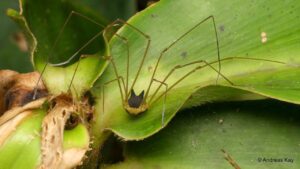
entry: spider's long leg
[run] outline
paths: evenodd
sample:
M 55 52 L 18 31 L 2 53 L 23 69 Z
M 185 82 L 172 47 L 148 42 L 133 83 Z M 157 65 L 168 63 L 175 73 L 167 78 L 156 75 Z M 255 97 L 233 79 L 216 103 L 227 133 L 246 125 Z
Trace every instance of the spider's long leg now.
M 165 82 L 175 70 L 188 66 L 200 63 L 204 63 L 204 65 L 198 66 L 187 73 L 168 88 L 168 92 L 169 91 L 175 86 L 190 75 L 196 72 L 196 71 L 206 67 L 210 67 L 210 68 L 221 76 L 229 83 L 232 85 L 236 85 L 232 82 L 224 75 L 211 65 L 214 64 L 225 61 L 230 60 L 238 59 L 239 60 L 249 60 L 260 61 L 264 61 L 279 64 L 286 64 L 285 62 L 272 60 L 266 59 L 255 58 L 239 57 L 226 57 L 228 58 L 221 59 L 218 61 L 214 61 L 209 63 L 203 60 L 201 60 L 193 62 L 183 65 L 178 65 L 173 68 L 167 75 L 162 82 Z M 164 95 L 164 93 L 162 94 L 153 101 L 154 98 L 158 91 L 161 86 L 160 84 L 150 99 L 149 103 L 151 104 L 152 103 L 156 101 Z
M 161 83 L 160 84 L 165 86 L 164 98 L 163 103 L 162 120 L 161 118 L 162 128 L 164 125 L 164 121 L 166 106 L 166 100 L 168 88 L 168 84 L 159 80 L 155 79 L 152 80 L 155 82 Z
M 282 64 L 288 64 L 285 62 L 275 60 L 265 59 L 257 58 L 241 57 L 225 57 L 227 58 L 220 59 L 220 62 L 228 60 L 232 60 L 236 59 L 241 60 L 247 60 L 260 61 L 264 61 L 273 63 Z M 218 62 L 219 64 L 219 61 L 214 61 L 209 63 L 214 64 Z
M 79 49 L 72 55 L 72 57 L 75 56 L 85 48 L 96 39 L 100 36 L 102 35 L 102 34 L 105 30 L 111 28 L 109 27 L 108 27 L 103 30 L 99 32 L 89 40 Z M 72 78 L 68 88 L 68 92 L 69 90 L 70 92 L 71 86 L 75 78 L 76 73 L 80 64 L 81 59 L 85 57 L 83 56 L 82 55 L 76 65 L 74 72 L 72 76 Z M 127 42 L 127 39 L 117 34 L 116 33 L 116 37 L 120 38 L 126 45 L 128 50 L 127 49 L 128 53 L 128 58 L 129 56 L 129 50 Z M 111 61 L 115 69 L 116 70 L 116 68 L 115 64 L 111 58 Z M 127 89 L 127 84 L 125 87 L 125 92 Z M 53 66 L 57 66 L 59 65 L 57 64 L 55 65 L 51 65 Z M 118 78 L 118 73 L 116 72 L 117 76 Z M 62 65 L 64 64 L 60 64 L 59 66 Z M 118 86 L 121 88 L 121 85 Z M 126 91 L 125 94 L 126 96 Z M 123 84 L 124 86 L 124 83 Z
M 129 67 L 129 47 L 128 40 L 126 37 L 122 36 L 115 32 L 113 35 L 122 40 L 122 42 L 126 45 L 127 53 L 127 68 L 126 81 L 126 85 L 125 85 L 123 77 L 122 76 L 122 79 L 117 70 L 117 67 L 112 56 L 107 56 L 111 62 L 113 67 L 113 69 L 117 78 L 112 81 L 117 81 L 118 83 L 122 100 L 127 100 L 129 92 L 128 87 Z M 147 44 L 143 57 L 134 81 L 132 85 L 130 90 L 132 89 L 139 75 L 141 68 L 142 67 L 148 51 L 150 44 L 151 41 L 149 36 L 144 33 L 137 28 L 130 24 L 122 20 L 119 19 L 108 25 L 105 29 L 95 36 L 90 40 L 81 48 L 77 51 L 70 57 L 71 59 L 74 57 L 83 49 L 94 40 L 104 32 L 104 36 L 106 35 L 106 31 L 107 31 L 118 24 L 119 23 L 123 23 L 121 24 L 127 25 L 142 35 L 147 39 Z M 76 72 L 79 66 L 80 62 L 80 59 L 77 64 L 69 86 L 69 91 L 71 87 L 71 86 L 76 74 Z M 120 80 L 122 80 L 123 84 L 124 94 L 122 91 Z M 59 66 L 64 64 L 66 63 L 60 63 L 53 66 Z
M 125 93 L 125 97 L 127 100 L 128 96 L 128 91 L 129 93 L 128 87 L 128 83 L 129 79 L 128 81 L 129 73 L 129 64 L 130 60 L 128 59 L 130 59 L 130 55 L 129 48 L 128 39 L 118 34 L 114 34 L 121 39 L 122 39 L 122 40 L 126 46 L 127 58 L 127 63 L 126 78 L 126 83 L 125 87 L 124 91 L 125 89 L 124 95 Z M 124 84 L 124 81 L 123 82 Z
M 72 17 L 74 16 L 78 16 L 83 18 L 97 25 L 102 28 L 104 28 L 105 27 L 101 24 L 90 18 L 75 11 L 71 11 L 64 23 L 56 39 L 55 40 L 53 45 L 48 56 L 47 57 L 47 62 L 43 68 L 40 76 L 36 84 L 36 86 L 34 89 L 33 100 L 35 100 L 36 99 L 37 91 L 38 88 L 37 87 L 40 82 L 45 71 L 47 66 L 49 65 L 56 66 L 61 66 L 67 64 L 72 60 L 73 60 L 77 53 L 83 49 L 81 48 L 80 47 L 79 51 L 75 52 L 75 54 L 71 56 L 68 60 L 60 63 L 54 64 L 49 62 L 49 61 L 53 54 L 55 48 L 64 31 L 66 26 L 69 22 Z M 98 36 L 97 35 L 92 38 L 93 39 L 94 39 Z M 84 49 L 87 45 L 87 44 L 83 46 Z M 89 45 L 89 42 L 88 43 Z
M 119 81 L 121 78 L 122 84 L 123 82 L 124 92 L 126 92 L 125 89 L 125 84 L 124 80 L 122 76 L 118 76 L 117 78 L 104 83 L 105 84 L 101 85 L 102 89 L 102 110 L 104 114 L 105 98 L 105 89 L 104 91 L 106 85 L 113 83 L 111 82 Z M 121 97 L 122 103 L 122 105 L 124 100 L 125 100 L 122 89 L 120 88 Z
M 220 61 L 220 57 L 219 42 L 218 37 L 215 20 L 213 15 L 210 16 L 201 21 L 191 28 L 177 39 L 173 42 L 161 52 L 155 66 L 151 79 L 154 79 L 159 63 L 162 58 L 166 52 L 170 49 L 177 43 L 191 32 L 197 28 L 197 27 L 210 20 L 212 20 L 214 28 L 214 32 L 216 40 L 217 57 L 218 61 Z M 153 81 L 151 80 L 149 85 L 146 91 L 145 98 L 149 95 L 150 89 L 152 85 Z M 219 69 L 218 72 L 222 71 L 221 70 L 221 65 L 219 62 L 218 69 Z M 217 79 L 219 78 L 219 74 L 218 73 Z
M 58 41 L 60 38 L 66 26 L 70 20 L 73 15 L 78 16 L 83 18 L 87 20 L 92 23 L 93 23 L 103 29 L 105 28 L 105 26 L 90 18 L 80 13 L 73 11 L 72 10 L 70 14 L 63 26 L 56 40 L 55 39 L 55 44 L 54 44 L 52 49 L 53 51 L 56 45 L 57 45 Z M 59 63 L 50 63 L 48 60 L 48 64 L 52 66 L 62 66 L 67 64 L 71 62 L 76 56 L 79 52 L 94 40 L 100 35 L 101 35 L 104 30 L 103 30 L 99 32 L 94 36 L 85 44 L 79 49 L 67 60 L 63 62 Z M 51 55 L 50 56 L 51 58 Z
M 176 71 L 174 70 L 178 70 L 178 69 L 193 65 L 202 63 L 206 65 L 204 66 L 209 66 L 213 70 L 221 76 L 227 81 L 231 84 L 233 85 L 233 82 L 232 82 L 227 78 L 220 72 L 213 67 L 212 68 L 211 63 L 208 63 L 204 60 L 200 60 L 196 61 L 189 63 L 181 65 L 176 65 L 173 69 L 172 68 L 166 76 L 162 81 L 164 84 L 168 78 Z M 149 101 L 149 103 L 152 103 L 153 100 L 160 88 L 161 88 L 162 84 L 160 84 L 156 89 L 152 95 Z M 191 71 L 186 75 L 183 75 L 185 76 L 183 77 L 188 76 L 189 73 L 194 71 L 197 70 L 198 67 L 197 67 Z M 214 62 L 215 63 L 218 61 Z
M 72 55 L 72 57 L 75 56 L 86 47 L 91 43 L 97 38 L 102 35 L 103 31 L 103 30 L 99 32 L 94 36 L 87 42 L 78 50 Z M 77 71 L 81 61 L 84 56 L 80 56 L 80 58 L 76 65 L 75 69 L 73 73 L 71 81 L 68 88 L 68 91 L 70 91 L 71 86 L 75 77 Z M 53 64 L 52 66 L 54 66 Z M 57 66 L 56 64 L 55 66 Z
M 151 41 L 151 40 L 150 36 L 149 36 L 136 27 L 132 25 L 121 19 L 118 19 L 115 21 L 110 25 L 114 25 L 119 23 L 125 25 L 126 25 L 141 35 L 145 38 L 146 38 L 147 42 L 147 44 L 144 52 L 142 58 L 142 60 L 139 67 L 132 84 L 131 85 L 131 86 L 127 92 L 126 93 L 127 97 L 129 94 L 129 90 L 130 92 L 132 88 L 133 89 L 134 86 L 140 73 L 142 67 L 144 63 L 146 56 L 147 56 Z M 128 75 L 129 67 L 129 59 L 128 57 L 127 64 L 127 76 L 126 78 L 128 82 L 128 78 L 129 74 Z
M 233 168 L 234 166 L 234 169 L 241 169 L 241 168 L 233 158 L 223 149 L 221 149 L 222 153 L 223 151 L 224 159 L 228 161 Z
M 129 98 L 128 97 L 128 84 L 129 68 L 129 54 L 130 56 L 129 48 L 128 39 L 125 37 L 120 35 L 115 32 L 113 35 L 114 35 L 118 38 L 126 45 L 127 59 L 127 69 L 126 78 L 125 93 L 124 92 L 125 96 L 125 99 Z M 117 66 L 116 66 L 112 56 L 111 56 L 107 58 L 111 59 L 110 60 L 113 66 L 114 74 L 115 72 L 116 77 L 119 77 L 119 74 L 117 70 Z M 105 28 L 104 36 L 106 35 L 106 31 L 111 28 L 115 26 L 115 23 L 114 22 L 110 24 Z M 119 79 L 118 82 L 119 88 L 121 87 L 120 84 Z M 111 50 L 110 47 L 109 50 Z

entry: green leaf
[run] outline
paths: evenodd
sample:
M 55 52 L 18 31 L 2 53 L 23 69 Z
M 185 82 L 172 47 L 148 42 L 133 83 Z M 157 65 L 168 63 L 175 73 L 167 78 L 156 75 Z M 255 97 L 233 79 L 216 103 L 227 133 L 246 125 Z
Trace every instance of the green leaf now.
M 89 133 L 87 129 L 83 124 L 78 124 L 74 129 L 70 130 L 65 130 L 64 133 L 64 144 L 63 146 L 65 150 L 71 148 L 83 148 L 88 147 L 85 145 L 88 145 L 90 140 Z
M 146 90 L 150 82 L 157 61 L 163 50 L 167 49 L 160 61 L 154 78 L 158 80 L 163 81 L 169 71 L 177 65 L 182 65 L 201 60 L 212 63 L 211 66 L 218 70 L 216 43 L 215 33 L 212 18 L 196 27 L 194 27 L 210 15 L 214 16 L 219 39 L 221 59 L 226 59 L 221 61 L 222 68 L 221 73 L 235 85 L 231 85 L 220 75 L 217 85 L 228 87 L 218 89 L 223 90 L 225 97 L 231 97 L 231 89 L 225 92 L 229 87 L 243 90 L 241 94 L 248 92 L 261 95 L 260 99 L 264 96 L 295 103 L 299 103 L 300 94 L 299 89 L 299 82 L 300 28 L 300 18 L 299 13 L 300 3 L 290 0 L 285 1 L 277 0 L 273 1 L 251 0 L 241 1 L 235 0 L 231 1 L 209 0 L 192 0 L 188 2 L 181 0 L 164 0 L 131 18 L 128 22 L 151 37 L 151 44 L 140 74 L 134 87 L 136 93 Z M 162 128 L 162 120 L 163 104 L 165 107 L 164 126 L 168 123 L 175 114 L 184 104 L 188 107 L 216 100 L 222 100 L 223 95 L 216 92 L 206 92 L 213 96 L 202 95 L 207 86 L 216 84 L 218 73 L 208 66 L 200 69 L 172 88 L 173 84 L 190 71 L 202 63 L 177 70 L 165 82 L 169 87 L 165 105 L 163 94 L 165 90 L 164 85 L 160 88 L 158 93 L 155 97 L 159 100 L 150 104 L 147 111 L 137 116 L 130 115 L 124 110 L 119 88 L 117 83 L 111 83 L 105 87 L 104 106 L 104 113 L 102 105 L 102 88 L 95 88 L 94 93 L 97 97 L 95 129 L 109 129 L 125 140 L 138 140 L 150 136 Z M 135 78 L 146 48 L 147 40 L 131 27 L 125 26 L 117 33 L 128 39 L 130 55 L 129 80 L 129 89 Z M 120 39 L 116 37 L 111 40 L 112 53 L 119 75 L 124 77 L 126 84 L 127 60 L 126 46 Z M 105 83 L 116 78 L 112 65 L 111 64 L 96 85 L 101 86 Z M 149 96 L 145 99 L 149 102 L 150 97 L 159 84 L 155 83 L 151 88 Z M 193 100 L 192 95 L 200 95 L 202 99 Z M 248 93 L 250 99 L 258 98 Z M 235 96 L 238 96 L 238 90 L 236 90 Z M 235 56 L 235 59 L 227 59 Z M 186 34 L 183 38 L 179 38 Z
M 46 114 L 44 109 L 38 109 L 31 112 L 22 112 L 27 114 L 24 119 L 22 119 L 15 129 L 8 137 L 3 144 L 0 145 L 0 162 L 1 164 L 0 169 L 8 169 L 6 168 L 21 169 L 25 167 L 29 169 L 34 169 L 41 164 L 41 159 L 41 132 L 42 121 Z M 73 149 L 78 150 L 85 149 L 88 147 L 90 139 L 89 133 L 87 129 L 83 124 L 78 124 L 74 129 L 70 130 L 65 130 L 64 134 L 64 138 L 63 147 L 65 152 Z M 12 125 L 8 127 L 13 127 Z
M 142 168 L 145 169 L 158 168 L 165 169 L 174 168 L 191 169 L 195 168 L 230 169 L 234 168 L 224 159 L 224 155 L 220 149 L 224 149 L 241 168 L 261 168 L 284 169 L 298 169 L 300 165 L 297 161 L 300 161 L 299 128 L 299 122 L 300 118 L 299 111 L 299 106 L 275 101 L 242 102 L 217 104 L 212 104 L 182 112 L 176 116 L 169 126 L 157 134 L 142 141 L 136 142 L 127 142 L 124 147 L 124 161 L 113 165 L 109 165 L 103 168 L 110 169 Z M 284 162 L 258 162 L 259 158 L 273 159 L 282 159 Z M 292 159 L 293 163 L 285 161 L 285 158 Z
M 18 23 L 25 33 L 30 48 L 32 61 L 36 70 L 43 73 L 43 79 L 49 91 L 54 95 L 67 92 L 74 74 L 75 74 L 71 89 L 73 94 L 80 96 L 92 86 L 94 82 L 101 74 L 108 63 L 101 56 L 107 55 L 103 38 L 101 36 L 101 31 L 104 26 L 100 26 L 90 21 L 85 18 L 75 14 L 74 13 L 67 24 L 66 19 L 71 15 L 71 11 L 75 11 L 85 16 L 90 18 L 101 25 L 105 25 L 105 21 L 94 11 L 76 1 L 61 1 L 57 0 L 53 1 L 44 1 L 38 2 L 30 0 L 22 0 L 20 6 L 21 8 L 19 13 L 10 9 L 7 14 L 14 19 Z M 62 63 L 70 58 L 75 54 L 76 57 L 64 67 L 57 67 L 52 64 Z M 89 41 L 94 36 L 96 39 L 76 55 L 77 51 Z M 84 56 L 79 65 L 78 69 L 76 69 L 77 65 L 76 61 L 78 60 L 80 56 Z M 48 62 L 53 63 L 47 65 L 45 72 L 42 71 Z M 100 33 L 100 37 L 95 37 L 96 33 Z M 65 29 L 62 29 L 64 24 L 66 24 Z M 62 32 L 60 37 L 58 32 Z
M 45 115 L 45 112 L 41 110 L 34 111 L 20 123 L 15 132 L 14 131 L 0 148 L 0 157 L 1 169 L 9 168 L 20 169 L 24 168 L 25 165 L 27 169 L 35 168 L 39 165 L 40 161 L 40 149 L 41 139 L 39 134 L 41 129 L 42 120 Z
M 88 4 L 91 6 L 95 9 L 99 11 L 100 11 L 100 13 L 111 21 L 113 21 L 119 18 L 123 19 L 127 19 L 136 13 L 136 1 L 131 0 L 127 1 L 121 0 L 109 0 L 111 1 L 103 0 L 88 0 L 84 2 Z

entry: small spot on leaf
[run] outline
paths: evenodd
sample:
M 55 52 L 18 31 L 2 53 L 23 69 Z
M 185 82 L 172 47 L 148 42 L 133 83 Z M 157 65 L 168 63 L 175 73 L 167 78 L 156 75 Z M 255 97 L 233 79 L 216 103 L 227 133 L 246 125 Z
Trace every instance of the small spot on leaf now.
M 262 43 L 266 43 L 267 41 L 267 33 L 265 32 L 261 32 L 261 41 Z
M 226 31 L 225 30 L 225 26 L 224 25 L 220 25 L 222 26 L 219 26 L 219 30 L 222 32 Z
M 153 67 L 152 66 L 148 66 L 148 70 L 150 73 L 153 69 Z
M 219 124 L 223 124 L 224 120 L 223 119 L 219 119 L 218 123 L 219 121 Z
M 154 14 L 149 15 L 153 18 L 155 18 L 159 15 Z
M 186 58 L 187 56 L 187 52 L 185 51 L 180 54 L 182 58 Z

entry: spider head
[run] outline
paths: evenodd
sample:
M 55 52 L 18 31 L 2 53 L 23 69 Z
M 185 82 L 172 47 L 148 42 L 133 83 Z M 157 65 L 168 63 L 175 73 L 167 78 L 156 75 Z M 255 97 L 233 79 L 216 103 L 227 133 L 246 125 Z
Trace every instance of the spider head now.
M 136 115 L 146 111 L 148 109 L 148 105 L 144 102 L 144 91 L 143 91 L 138 95 L 137 96 L 132 88 L 129 99 L 123 104 L 125 105 L 124 107 L 126 111 L 130 114 Z

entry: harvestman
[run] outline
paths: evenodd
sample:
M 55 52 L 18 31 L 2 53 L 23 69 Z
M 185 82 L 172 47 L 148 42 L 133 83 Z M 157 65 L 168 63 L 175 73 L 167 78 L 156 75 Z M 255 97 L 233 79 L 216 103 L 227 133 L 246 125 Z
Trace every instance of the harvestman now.
M 164 116 L 166 108 L 165 105 L 168 91 L 169 91 L 190 75 L 203 68 L 208 66 L 212 70 L 217 73 L 217 81 L 221 75 L 229 84 L 234 85 L 232 82 L 221 73 L 221 62 L 226 60 L 239 59 L 258 60 L 282 64 L 286 64 L 283 62 L 257 58 L 235 57 L 229 57 L 222 59 L 220 57 L 219 42 L 214 15 L 212 15 L 199 22 L 183 34 L 163 50 L 162 51 L 157 59 L 151 78 L 150 82 L 146 90 L 144 90 L 137 96 L 134 90 L 134 86 L 144 64 L 145 59 L 147 56 L 151 41 L 150 37 L 136 27 L 120 19 L 118 19 L 105 27 L 94 20 L 86 16 L 74 11 L 72 11 L 66 20 L 55 41 L 47 62 L 42 70 L 41 75 L 37 83 L 38 84 L 45 70 L 48 65 L 55 66 L 62 66 L 71 62 L 76 56 L 82 50 L 103 33 L 105 35 L 106 31 L 116 26 L 123 26 L 125 25 L 135 31 L 147 40 L 147 44 L 137 71 L 133 81 L 130 87 L 128 78 L 129 74 L 129 63 L 130 57 L 128 41 L 126 37 L 119 35 L 116 31 L 112 34 L 121 40 L 126 46 L 127 51 L 126 80 L 124 80 L 124 77 L 119 75 L 116 65 L 112 56 L 105 56 L 112 64 L 116 78 L 104 83 L 102 86 L 102 110 L 104 114 L 105 100 L 104 87 L 113 82 L 117 82 L 120 91 L 123 107 L 129 114 L 137 115 L 148 110 L 154 102 L 164 97 L 162 116 L 162 128 L 164 125 Z M 155 79 L 155 75 L 159 64 L 165 53 L 169 50 L 177 43 L 200 25 L 211 20 L 213 26 L 217 53 L 217 61 L 208 62 L 204 60 L 198 60 L 188 63 L 180 65 L 175 65 L 162 80 Z M 80 48 L 67 60 L 63 62 L 54 64 L 49 62 L 50 57 L 53 55 L 53 51 L 65 28 L 70 19 L 74 15 L 84 18 L 104 29 L 100 31 Z M 176 70 L 196 64 L 201 64 L 189 71 L 171 85 L 166 84 L 167 80 Z M 76 74 L 77 69 L 82 58 L 78 61 L 69 86 L 69 92 Z M 153 94 L 150 96 L 151 85 L 155 82 L 159 83 Z M 165 91 L 156 97 L 161 86 L 165 86 Z M 214 68 L 211 64 L 218 64 L 218 69 Z M 34 99 L 37 91 L 35 88 Z

